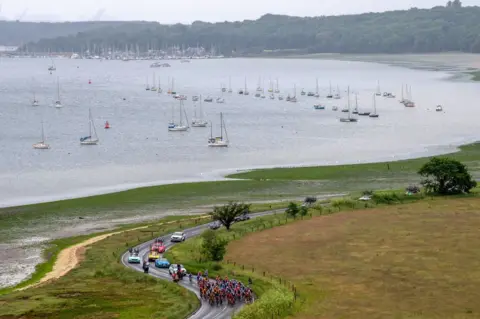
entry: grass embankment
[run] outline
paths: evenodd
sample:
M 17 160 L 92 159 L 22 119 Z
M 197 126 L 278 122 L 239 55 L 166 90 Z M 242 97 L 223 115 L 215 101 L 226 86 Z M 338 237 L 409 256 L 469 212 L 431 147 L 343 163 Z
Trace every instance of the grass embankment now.
M 476 81 L 480 81 L 480 70 L 474 70 L 476 71 L 471 71 L 467 73 L 470 74 L 472 76 L 471 80 Z
M 440 198 L 426 199 L 416 203 L 338 213 L 333 215 L 317 217 L 252 234 L 230 244 L 226 258 L 284 277 L 297 286 L 300 296 L 305 302 L 300 310 L 293 317 L 302 318 L 480 318 L 480 289 L 480 243 L 477 239 L 480 226 L 480 198 L 454 197 L 449 199 Z M 356 203 L 359 208 L 364 203 Z
M 200 221 L 180 220 L 174 224 L 157 223 L 145 228 L 129 231 L 114 235 L 87 249 L 82 263 L 76 268 L 60 279 L 40 286 L 22 291 L 17 291 L 0 297 L 0 318 L 142 318 L 170 318 L 174 319 L 186 317 L 190 313 L 199 305 L 196 296 L 175 284 L 148 276 L 125 268 L 120 262 L 121 255 L 131 246 L 171 232 L 195 225 Z M 78 238 L 65 243 L 73 244 Z
M 422 165 L 426 163 L 431 157 L 378 163 L 348 165 L 328 166 L 285 168 L 264 169 L 230 175 L 227 177 L 234 178 L 256 180 L 280 181 L 284 180 L 317 180 L 334 181 L 343 185 L 350 181 L 354 182 L 360 180 L 366 185 L 370 182 L 374 185 L 383 180 L 396 184 L 396 181 L 401 181 L 414 182 L 419 180 L 418 171 Z M 468 166 L 473 175 L 480 176 L 480 143 L 469 144 L 461 147 L 459 152 L 448 154 L 449 158 L 455 159 L 460 161 Z M 379 189 L 372 186 L 368 189 Z

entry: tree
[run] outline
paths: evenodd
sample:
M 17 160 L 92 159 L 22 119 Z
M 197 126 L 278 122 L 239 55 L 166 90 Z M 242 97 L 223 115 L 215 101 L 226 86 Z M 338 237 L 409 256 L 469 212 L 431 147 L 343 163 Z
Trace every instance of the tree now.
M 467 193 L 478 184 L 474 181 L 466 166 L 458 161 L 448 158 L 441 158 L 435 157 L 421 167 L 418 173 L 424 178 L 422 184 L 428 193 L 434 193 L 444 195 Z
M 234 222 L 236 217 L 250 212 L 250 204 L 238 203 L 231 202 L 226 205 L 219 207 L 215 206 L 213 212 L 211 213 L 212 219 L 218 221 L 229 231 L 231 226 Z
M 299 210 L 299 214 L 303 220 L 303 216 L 304 218 L 308 213 L 308 208 L 305 206 L 301 206 Z
M 295 220 L 296 218 L 296 217 L 299 212 L 299 208 L 297 204 L 293 202 L 290 202 L 285 212 L 286 212 L 287 215 L 293 217 Z
M 219 261 L 223 260 L 223 258 L 226 252 L 226 246 L 228 243 L 228 241 L 219 237 L 213 230 L 207 230 L 202 233 L 202 242 L 201 251 L 202 255 L 210 261 Z

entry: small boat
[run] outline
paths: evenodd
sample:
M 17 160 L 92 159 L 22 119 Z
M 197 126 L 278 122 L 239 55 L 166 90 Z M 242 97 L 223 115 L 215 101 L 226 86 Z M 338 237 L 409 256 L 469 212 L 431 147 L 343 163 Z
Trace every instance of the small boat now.
M 347 93 L 348 103 L 348 107 L 347 111 L 348 113 L 348 117 L 344 118 L 340 118 L 340 122 L 358 122 L 358 120 L 357 119 L 352 117 L 350 111 L 350 92 L 349 87 Z
M 176 132 L 177 131 L 188 131 L 189 127 L 188 123 L 188 119 L 186 115 L 185 111 L 183 107 L 183 100 L 180 100 L 180 105 L 179 112 L 180 118 L 178 123 L 175 123 L 174 116 L 174 106 L 172 106 L 172 120 L 169 124 L 168 127 L 168 131 Z M 186 122 L 186 126 L 183 122 L 183 116 L 185 116 Z
M 325 110 L 325 105 L 317 104 L 315 104 L 314 107 L 314 109 L 319 110 Z
M 276 87 L 274 91 L 274 93 L 278 93 L 276 94 L 280 93 L 279 86 L 279 82 L 277 77 L 276 82 Z
M 179 62 L 184 63 L 190 63 L 191 61 L 187 59 L 183 59 Z
M 209 102 L 209 103 L 213 102 L 213 98 L 211 96 L 207 96 L 204 100 L 204 102 Z
M 229 77 L 229 86 L 228 93 L 232 93 L 233 91 L 231 87 L 231 77 Z
M 286 101 L 289 102 L 291 101 L 291 99 L 290 95 L 287 95 Z
M 153 73 L 152 82 L 152 86 L 150 87 L 150 91 L 154 91 L 156 92 L 157 90 L 155 82 L 156 81 L 155 72 Z
M 349 109 L 348 108 L 344 108 L 340 111 L 345 113 L 349 112 Z
M 376 105 L 376 94 L 373 94 L 373 109 L 374 109 L 373 113 L 369 114 L 368 116 L 371 118 L 377 118 L 380 116 L 377 114 Z
M 145 89 L 146 91 L 150 91 L 150 87 L 148 77 L 146 79 L 146 85 Z
M 294 103 L 298 102 L 297 101 L 296 94 L 296 85 L 294 85 L 294 95 L 292 97 L 288 96 L 287 99 L 287 101 Z
M 436 112 L 442 112 L 443 111 L 443 107 L 441 105 L 437 105 L 436 108 Z
M 273 87 L 273 83 L 270 78 L 269 82 L 269 86 L 268 93 L 273 93 L 274 91 Z
M 56 67 L 53 59 L 51 57 L 51 62 L 52 62 L 51 66 L 48 67 L 48 71 L 53 72 L 51 71 L 56 71 Z
M 255 93 L 257 94 L 253 95 L 258 98 L 262 97 L 260 96 L 262 95 L 258 92 Z
M 238 92 L 239 95 L 243 95 L 244 93 L 243 89 L 239 89 Z
M 256 92 L 262 92 L 263 88 L 262 90 L 261 83 L 261 77 L 259 77 L 258 83 L 257 87 Z
M 332 111 L 338 111 L 338 106 L 332 106 Z
M 36 149 L 48 149 L 50 148 L 49 144 L 46 143 L 46 140 L 44 130 L 44 126 L 42 121 L 41 126 L 41 141 L 35 144 L 33 144 L 33 148 Z
M 249 91 L 247 89 L 247 81 L 245 76 L 245 81 L 244 86 L 243 95 L 249 95 Z
M 329 93 L 326 97 L 326 98 L 331 99 L 333 98 L 332 90 L 331 81 L 329 84 Z
M 311 97 L 315 96 L 315 93 L 310 91 L 307 93 L 307 96 Z
M 39 106 L 39 102 L 36 98 L 36 94 L 34 89 L 33 91 L 33 95 L 32 106 Z
M 213 126 L 211 123 L 211 134 L 209 139 L 208 140 L 208 146 L 211 147 L 228 147 L 229 143 L 228 138 L 226 127 L 223 118 L 223 113 L 220 113 L 220 119 L 221 129 L 220 136 L 218 137 L 213 137 Z M 224 131 L 225 133 L 225 138 L 224 140 L 223 133 Z
M 357 114 L 357 116 L 359 112 L 358 109 L 358 96 L 359 95 L 355 94 L 355 107 L 352 113 L 353 114 Z
M 108 121 L 106 121 L 104 127 L 106 129 L 110 129 L 110 125 Z
M 60 95 L 60 86 L 59 79 L 57 76 L 57 100 L 55 102 L 54 106 L 57 108 L 61 108 L 64 106 L 61 104 Z
M 284 99 L 283 95 L 279 95 L 278 98 L 278 100 L 283 101 L 281 100 L 285 100 Z
M 406 85 L 406 90 L 407 98 L 403 100 L 405 101 L 403 103 L 405 107 L 415 107 L 415 104 L 412 99 L 411 92 L 411 87 L 407 87 Z
M 306 95 L 306 93 L 302 88 L 301 94 L 302 96 Z
M 387 92 L 387 95 L 384 97 L 389 98 L 395 98 L 396 97 L 393 93 Z
M 208 122 L 203 119 L 203 111 L 201 98 L 200 96 L 199 114 L 198 118 L 197 116 L 197 108 L 195 103 L 194 106 L 194 117 L 192 121 L 192 127 L 206 127 L 208 123 Z
M 219 97 L 216 99 L 216 103 L 225 103 L 225 99 L 223 97 Z
M 270 94 L 269 97 L 272 101 L 273 100 L 275 99 L 275 95 L 274 94 Z
M 161 80 L 159 76 L 158 81 L 158 86 L 157 93 L 159 93 L 159 94 L 163 92 L 163 90 L 161 88 Z
M 91 109 L 89 109 L 89 135 L 84 137 L 80 138 L 80 144 L 83 145 L 97 145 L 99 141 L 95 127 L 93 119 L 91 112 Z
M 199 99 L 199 96 L 195 96 L 197 95 L 193 96 L 192 97 L 192 101 L 195 102 L 199 101 L 200 97 Z

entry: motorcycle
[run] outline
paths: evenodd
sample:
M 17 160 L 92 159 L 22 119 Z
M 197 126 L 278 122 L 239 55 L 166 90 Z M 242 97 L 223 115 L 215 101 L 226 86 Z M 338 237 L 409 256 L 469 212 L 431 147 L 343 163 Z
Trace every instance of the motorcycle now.
M 149 263 L 147 262 L 146 261 L 143 265 L 143 267 L 144 273 L 148 273 L 149 271 Z

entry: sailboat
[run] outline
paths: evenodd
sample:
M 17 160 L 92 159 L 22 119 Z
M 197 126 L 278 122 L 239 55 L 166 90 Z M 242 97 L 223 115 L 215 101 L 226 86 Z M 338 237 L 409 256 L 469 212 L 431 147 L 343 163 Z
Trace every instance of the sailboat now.
M 208 140 L 208 146 L 211 147 L 228 147 L 229 143 L 228 138 L 226 127 L 223 118 L 223 113 L 220 113 L 220 121 L 221 129 L 220 136 L 218 137 L 213 137 L 213 126 L 211 123 L 211 134 L 209 139 Z M 225 140 L 223 134 L 225 131 Z
M 188 120 L 185 111 L 183 107 L 183 100 L 179 100 L 180 102 L 180 108 L 179 115 L 180 115 L 179 124 L 175 123 L 174 118 L 174 108 L 172 105 L 172 120 L 169 124 L 168 127 L 168 131 L 186 131 L 189 129 Z M 185 116 L 186 121 L 186 125 L 184 125 L 183 120 L 183 116 Z
M 55 107 L 57 108 L 61 108 L 64 106 L 61 104 L 60 95 L 60 86 L 59 79 L 57 76 L 57 100 L 55 102 Z
M 95 126 L 92 115 L 91 110 L 90 108 L 89 110 L 89 135 L 84 137 L 80 138 L 80 144 L 83 145 L 97 145 L 99 141 Z
M 157 93 L 159 93 L 159 94 L 163 92 L 163 90 L 161 88 L 161 79 L 159 76 L 158 81 L 158 86 Z
M 228 93 L 232 93 L 233 91 L 231 87 L 231 77 L 229 77 L 229 86 Z
M 348 117 L 344 118 L 340 118 L 340 122 L 356 122 L 359 121 L 355 118 L 351 117 L 350 106 L 350 91 L 348 87 L 347 100 L 348 98 Z
M 376 93 L 376 96 L 381 96 L 381 93 L 379 81 L 377 81 L 377 87 L 375 95 Z
M 261 77 L 259 77 L 258 83 L 256 91 L 258 92 L 262 92 L 261 81 Z
M 356 105 L 355 108 L 357 112 L 358 115 L 361 116 L 369 116 L 370 114 L 370 112 L 359 112 L 358 109 L 358 98 L 357 93 L 355 97 L 356 101 Z
M 338 84 L 337 87 L 337 92 L 334 97 L 334 99 L 341 99 L 340 90 Z
M 294 85 L 294 93 L 293 97 L 287 97 L 287 101 L 295 103 L 297 102 L 296 93 L 296 85 Z
M 34 88 L 33 91 L 33 95 L 32 106 L 38 106 L 39 104 L 39 102 L 36 98 L 36 94 Z
M 46 140 L 44 130 L 44 126 L 42 121 L 41 126 L 41 141 L 35 144 L 33 144 L 33 148 L 36 149 L 49 149 L 50 147 L 46 142 Z
M 51 66 L 48 67 L 48 71 L 56 71 L 56 67 L 53 59 L 51 57 L 51 62 L 52 62 Z
M 318 78 L 316 78 L 316 94 L 315 92 L 314 97 L 319 98 L 319 91 Z
M 227 91 L 227 89 L 225 88 L 223 83 L 221 83 L 221 91 L 222 93 Z
M 245 76 L 245 85 L 244 83 L 245 87 L 244 88 L 243 95 L 249 95 L 249 91 L 247 89 L 247 81 Z
M 376 96 L 377 95 L 373 94 L 373 104 L 374 112 L 370 114 L 369 113 L 369 117 L 373 118 L 377 118 L 380 116 L 377 114 L 376 105 Z
M 326 97 L 329 99 L 333 98 L 332 89 L 331 82 L 329 82 L 329 93 Z
M 150 89 L 148 77 L 146 79 L 146 85 L 145 90 L 150 91 Z
M 155 73 L 153 73 L 152 82 L 152 86 L 150 87 L 150 91 L 157 91 L 157 89 L 155 85 L 155 79 L 156 81 Z
M 203 111 L 201 97 L 200 95 L 199 117 L 197 117 L 197 111 L 196 104 L 194 104 L 194 117 L 192 121 L 192 127 L 206 127 L 208 123 L 208 122 L 203 119 Z
M 273 93 L 274 89 L 273 88 L 273 83 L 271 79 L 269 81 L 269 87 L 268 91 L 269 93 Z
M 357 114 L 359 113 L 358 108 L 358 96 L 359 95 L 355 94 L 355 107 L 352 113 L 353 114 Z
M 274 92 L 276 93 L 280 93 L 279 86 L 279 82 L 277 77 L 276 82 L 276 88 Z
M 407 98 L 404 102 L 405 107 L 415 107 L 415 104 L 412 99 L 411 91 L 411 87 L 407 86 L 406 87 L 407 94 Z

